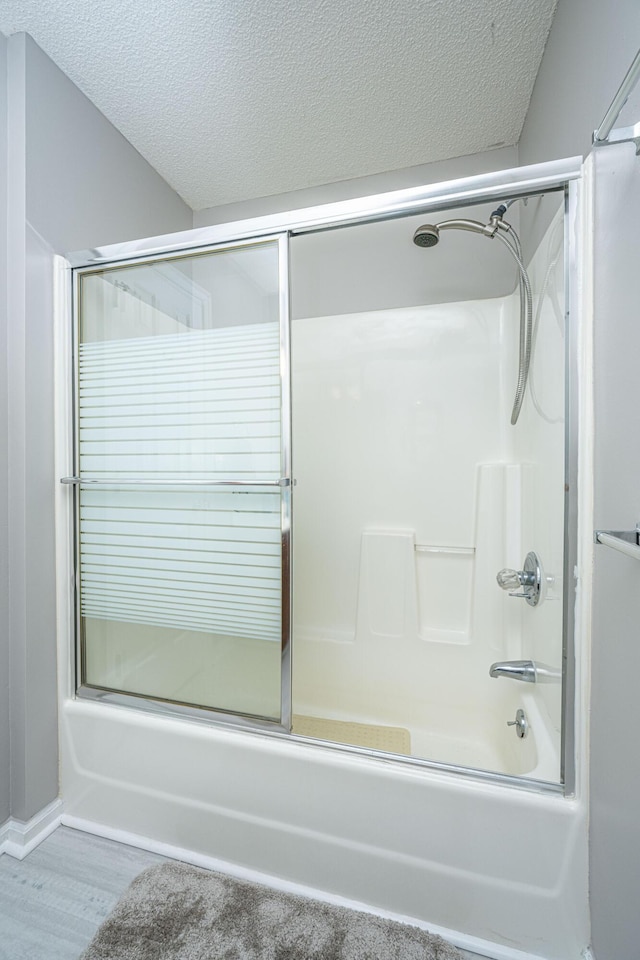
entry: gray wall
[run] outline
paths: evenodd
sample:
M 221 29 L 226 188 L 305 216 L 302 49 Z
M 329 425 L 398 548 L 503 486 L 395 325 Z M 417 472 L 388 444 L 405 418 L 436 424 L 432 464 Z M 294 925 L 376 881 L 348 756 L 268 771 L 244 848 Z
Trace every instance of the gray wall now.
M 554 19 L 534 88 L 519 145 L 520 163 L 525 165 L 541 161 L 586 154 L 590 150 L 592 133 L 599 124 L 638 49 L 640 42 L 640 5 L 637 0 L 617 0 L 613 3 L 605 3 L 600 0 L 559 0 Z M 636 94 L 633 101 L 640 104 L 640 96 Z M 632 110 L 634 105 L 630 100 L 628 109 Z
M 638 955 L 638 890 L 640 886 L 640 841 L 637 812 L 640 793 L 640 760 L 630 738 L 640 664 L 638 633 L 640 602 L 637 564 L 602 547 L 596 549 L 592 668 L 590 824 L 590 879 L 593 946 L 597 960 L 634 960 Z M 636 441 L 638 398 L 637 359 L 640 355 L 640 327 L 637 322 L 638 224 L 640 220 L 640 163 L 630 146 L 601 148 L 597 153 L 595 312 L 595 446 L 596 480 L 595 525 L 611 529 L 631 529 L 640 517 L 640 457 Z M 588 152 L 593 130 L 600 122 L 640 44 L 640 5 L 637 0 L 617 0 L 613 5 L 596 0 L 560 0 L 536 83 L 520 144 L 521 164 Z M 619 124 L 640 120 L 640 91 L 635 91 Z M 538 211 L 538 230 L 544 226 L 545 216 Z
M 23 43 L 25 60 L 27 217 L 33 227 L 58 253 L 192 228 L 193 212 L 116 129 L 35 43 L 28 35 L 11 37 L 10 42 Z
M 9 478 L 7 552 L 11 561 L 8 610 L 11 660 L 11 816 L 26 821 L 57 796 L 56 652 L 55 621 L 53 357 L 52 300 L 52 253 L 190 228 L 193 213 L 27 35 L 15 35 L 8 39 L 9 190 L 8 247 L 8 410 L 7 462 Z
M 296 191 L 209 208 L 195 212 L 192 219 L 196 227 L 222 223 L 307 207 L 318 204 L 334 202 L 474 175 L 501 169 L 507 169 L 518 165 L 518 152 L 514 146 L 476 154 L 440 161 L 350 180 L 331 183 Z
M 7 377 L 6 324 L 7 314 L 6 291 L 7 185 L 6 155 L 7 139 L 6 86 L 7 72 L 5 39 L 0 33 L 0 546 L 0 799 L 0 825 L 8 818 L 10 810 L 9 772 L 10 768 L 10 738 L 9 733 L 10 711 L 8 603 L 8 562 L 7 539 L 8 509 L 7 492 Z
M 421 216 L 295 237 L 291 243 L 292 277 L 292 313 L 294 318 L 326 316 L 457 300 L 496 297 L 512 292 L 516 283 L 515 270 L 507 252 L 468 234 L 454 233 L 447 235 L 445 244 L 428 251 L 421 250 L 412 243 L 413 231 L 427 218 Z M 516 148 L 502 149 L 387 173 L 204 210 L 194 214 L 195 226 L 226 222 L 478 174 L 518 166 Z M 448 211 L 437 219 L 459 215 L 486 220 L 495 204 L 484 204 L 478 207 Z M 456 266 L 460 261 L 471 265 L 462 275 Z M 514 208 L 511 220 L 518 226 L 518 209 Z M 453 249 L 458 251 L 460 259 L 450 255 Z
M 585 156 L 590 151 L 593 131 L 600 123 L 640 45 L 640 3 L 636 0 L 615 0 L 614 4 L 596 0 L 559 0 L 519 141 L 519 162 L 523 165 L 572 156 Z M 522 220 L 526 258 L 535 250 L 553 215 L 555 204 L 536 199 L 523 211 Z M 619 125 L 640 119 L 640 87 L 633 94 L 620 118 Z
M 471 218 L 487 221 L 495 203 L 451 209 L 443 212 L 385 221 L 293 237 L 291 243 L 291 306 L 293 319 L 328 316 L 441 303 L 499 297 L 512 293 L 517 283 L 517 267 L 505 247 L 467 232 L 453 231 L 443 234 L 442 242 L 428 250 L 413 244 L 413 234 L 422 223 L 454 218 Z M 514 206 L 509 220 L 518 229 L 518 208 Z

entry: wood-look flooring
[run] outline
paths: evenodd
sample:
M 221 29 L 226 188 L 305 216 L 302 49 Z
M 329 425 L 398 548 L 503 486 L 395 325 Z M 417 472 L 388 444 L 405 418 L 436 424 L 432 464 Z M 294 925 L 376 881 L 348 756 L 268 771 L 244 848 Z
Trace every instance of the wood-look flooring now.
M 166 858 L 129 846 L 64 827 L 60 827 L 21 862 L 7 855 L 0 856 L 0 960 L 77 960 L 90 941 L 99 926 L 135 877 L 147 867 L 163 862 Z M 463 952 L 463 956 L 469 960 L 481 960 L 477 955 Z
M 162 862 L 164 857 L 64 827 L 60 827 L 21 862 L 5 854 L 0 857 L 0 960 L 77 960 L 106 916 L 137 874 L 149 866 Z

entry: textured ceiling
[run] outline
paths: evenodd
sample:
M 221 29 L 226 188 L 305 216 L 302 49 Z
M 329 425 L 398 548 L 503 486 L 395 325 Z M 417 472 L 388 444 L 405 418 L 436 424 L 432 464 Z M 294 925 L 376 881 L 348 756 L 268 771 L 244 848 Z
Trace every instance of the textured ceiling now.
M 82 0 L 0 0 L 0 30 L 7 34 L 26 30 L 194 210 L 473 153 L 518 141 L 557 0 L 183 0 L 111 0 L 106 4 Z

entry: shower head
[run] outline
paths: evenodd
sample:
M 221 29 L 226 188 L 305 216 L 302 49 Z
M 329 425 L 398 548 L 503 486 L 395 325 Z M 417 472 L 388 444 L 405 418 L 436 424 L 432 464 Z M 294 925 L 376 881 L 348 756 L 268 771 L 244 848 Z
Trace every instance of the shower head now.
M 437 244 L 439 240 L 439 226 L 432 224 L 424 224 L 415 231 L 413 238 L 413 242 L 417 245 L 424 248 L 431 247 Z
M 494 236 L 498 228 L 497 224 L 484 224 L 478 221 L 463 219 L 453 219 L 434 224 L 423 224 L 416 231 L 413 238 L 414 243 L 419 246 L 425 248 L 431 247 L 439 242 L 440 235 L 440 231 L 444 229 L 457 229 L 481 234 L 491 238 Z

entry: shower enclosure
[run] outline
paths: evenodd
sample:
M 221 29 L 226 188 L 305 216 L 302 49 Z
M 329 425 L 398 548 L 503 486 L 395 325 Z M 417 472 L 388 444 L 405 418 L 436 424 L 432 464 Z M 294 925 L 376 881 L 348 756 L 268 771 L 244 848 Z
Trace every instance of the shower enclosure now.
M 589 440 L 588 331 L 576 322 L 585 254 L 577 244 L 590 220 L 581 163 L 570 159 L 83 252 L 60 265 L 57 315 L 57 540 L 62 823 L 207 866 L 412 919 L 473 952 L 513 960 L 521 949 L 550 960 L 578 957 L 588 940 L 584 722 L 585 680 L 573 647 L 586 633 L 591 539 L 577 533 L 589 523 L 588 482 L 578 492 L 578 465 Z M 515 258 L 496 238 L 443 228 L 439 244 L 422 250 L 412 242 L 417 227 L 453 219 L 488 223 L 498 204 L 512 200 L 504 217 L 520 235 L 532 299 L 529 380 L 516 424 L 511 423 L 521 356 L 521 303 Z
M 77 696 L 205 719 L 483 776 L 561 787 L 567 778 L 564 747 L 571 729 L 571 691 L 565 670 L 573 600 L 564 575 L 573 550 L 567 491 L 571 492 L 566 366 L 565 233 L 569 181 L 558 174 L 541 191 L 535 184 L 479 190 L 479 197 L 393 203 L 360 213 L 281 228 L 223 242 L 180 241 L 168 250 L 127 250 L 85 260 L 75 271 L 73 468 L 61 481 L 74 491 Z M 550 225 L 524 255 L 515 226 L 543 204 Z

